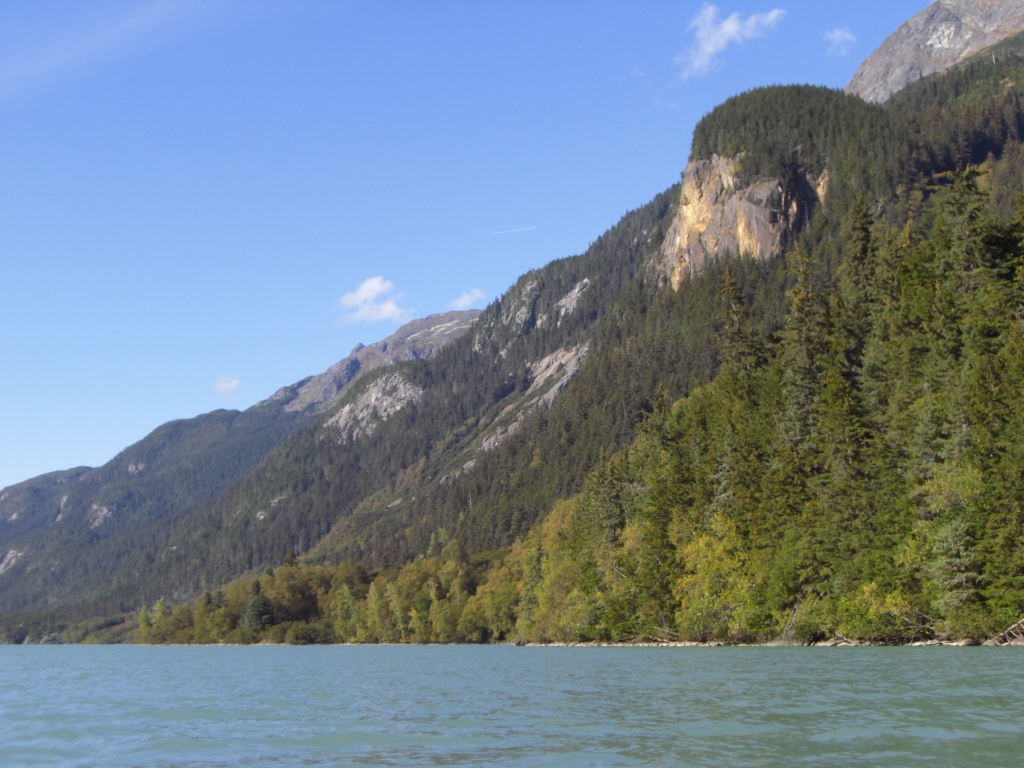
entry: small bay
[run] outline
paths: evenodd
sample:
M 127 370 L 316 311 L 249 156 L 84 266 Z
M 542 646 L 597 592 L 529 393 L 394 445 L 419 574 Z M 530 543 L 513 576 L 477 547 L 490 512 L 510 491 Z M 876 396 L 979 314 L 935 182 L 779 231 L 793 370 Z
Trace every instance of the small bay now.
M 4 766 L 111 766 L 454 765 L 562 766 L 619 765 L 728 766 L 852 765 L 1017 766 L 1024 751 L 1024 648 L 561 648 L 494 646 L 150 647 L 135 646 L 0 646 L 0 752 Z

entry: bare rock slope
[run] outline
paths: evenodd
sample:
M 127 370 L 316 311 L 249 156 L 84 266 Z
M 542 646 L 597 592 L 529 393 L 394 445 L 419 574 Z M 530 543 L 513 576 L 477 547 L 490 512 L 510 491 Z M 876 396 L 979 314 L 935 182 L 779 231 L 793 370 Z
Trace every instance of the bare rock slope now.
M 882 103 L 908 84 L 930 74 L 944 70 L 1024 29 L 1024 0 L 938 0 L 900 26 L 864 61 L 847 86 L 846 91 L 860 96 L 869 102 Z
M 328 421 L 328 425 L 335 427 L 344 439 L 357 440 L 360 436 L 372 434 L 378 425 L 410 403 L 420 400 L 424 394 L 422 389 L 408 382 L 399 375 L 392 372 L 371 383 L 367 390 L 346 405 Z

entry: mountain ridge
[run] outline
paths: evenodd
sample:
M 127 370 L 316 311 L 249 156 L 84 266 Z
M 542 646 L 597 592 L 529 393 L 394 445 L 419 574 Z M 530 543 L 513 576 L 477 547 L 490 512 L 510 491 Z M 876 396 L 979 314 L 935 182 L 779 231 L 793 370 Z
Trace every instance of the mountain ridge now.
M 358 344 L 348 356 L 318 375 L 308 377 L 288 387 L 282 387 L 263 403 L 288 397 L 292 399 L 283 407 L 287 411 L 300 411 L 310 407 L 318 414 L 328 410 L 344 388 L 361 376 L 380 367 L 410 360 L 432 357 L 443 347 L 467 331 L 482 311 L 471 309 L 438 313 L 407 322 L 387 338 L 369 345 Z

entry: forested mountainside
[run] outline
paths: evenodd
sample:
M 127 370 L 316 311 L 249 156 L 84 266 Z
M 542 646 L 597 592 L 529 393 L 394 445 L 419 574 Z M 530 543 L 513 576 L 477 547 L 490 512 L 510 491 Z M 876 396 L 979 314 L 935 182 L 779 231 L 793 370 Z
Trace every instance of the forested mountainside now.
M 513 423 L 490 425 L 509 405 L 519 404 L 503 417 L 519 425 L 546 408 L 562 392 L 586 354 L 586 337 L 596 318 L 608 312 L 615 297 L 641 271 L 652 242 L 661 238 L 659 224 L 673 206 L 671 189 L 598 240 L 583 256 L 560 260 L 524 276 L 477 320 L 471 332 L 440 351 L 435 360 L 413 359 L 352 381 L 328 406 L 319 425 L 302 431 L 275 450 L 257 470 L 218 500 L 199 505 L 177 520 L 169 533 L 138 546 L 123 547 L 118 561 L 89 569 L 88 577 L 60 583 L 22 578 L 34 564 L 30 547 L 19 544 L 13 565 L 0 576 L 1 595 L 12 597 L 4 608 L 19 610 L 43 607 L 89 615 L 113 613 L 165 595 L 179 599 L 255 568 L 278 562 L 290 546 L 306 554 L 340 518 L 360 506 L 362 520 L 386 523 L 390 514 L 400 521 L 409 509 L 390 507 L 395 498 L 386 494 L 397 484 L 423 481 L 429 486 L 446 473 L 456 479 L 464 464 L 516 431 Z M 390 542 L 375 561 L 397 563 L 416 552 L 417 540 Z M 346 431 L 336 422 L 341 410 L 367 403 L 356 422 L 358 429 Z M 632 406 L 624 409 L 625 431 L 615 438 L 626 444 L 640 415 Z M 540 505 L 502 539 L 510 541 L 543 513 Z M 301 382 L 274 397 L 300 398 L 313 382 Z M 429 462 L 445 470 L 432 480 L 415 473 Z M 94 548 L 94 536 L 82 541 L 83 548 Z M 422 534 L 426 544 L 432 528 Z M 90 562 L 89 550 L 80 557 Z
M 313 414 L 284 411 L 285 399 L 240 412 L 220 410 L 191 419 L 166 423 L 98 469 L 85 468 L 48 474 L 8 488 L 0 494 L 0 570 L 0 603 L 6 610 L 62 604 L 69 595 L 79 595 L 84 586 L 103 582 L 128 553 L 140 551 L 153 542 L 162 542 L 183 513 L 230 485 L 255 467 L 269 450 L 315 419 Z
M 223 410 L 165 424 L 99 468 L 84 467 L 40 476 L 0 491 L 0 578 L 0 607 L 6 610 L 81 604 L 83 594 L 108 592 L 111 575 L 149 547 L 163 547 L 183 514 L 217 495 L 252 470 L 272 448 L 314 422 L 362 375 L 397 362 L 431 357 L 466 330 L 479 314 L 478 309 L 440 314 L 409 322 L 388 338 L 367 346 L 359 345 L 352 353 L 327 371 L 278 390 L 272 397 L 243 412 Z
M 562 402 L 597 349 L 591 337 L 627 285 L 641 291 L 639 276 L 671 210 L 674 190 L 631 213 L 580 256 L 559 260 L 523 276 L 501 299 L 487 308 L 469 332 L 432 360 L 404 363 L 380 376 L 364 378 L 323 421 L 279 447 L 259 469 L 213 503 L 196 510 L 180 527 L 169 548 L 145 553 L 146 560 L 118 586 L 121 591 L 140 584 L 147 589 L 140 597 L 173 596 L 166 586 L 173 584 L 184 596 L 252 569 L 278 563 L 288 548 L 329 561 L 354 557 L 372 565 L 397 565 L 426 550 L 436 529 L 445 525 L 460 531 L 476 550 L 507 545 L 534 523 L 563 488 L 571 491 L 602 450 L 628 444 L 642 415 L 643 396 L 627 378 L 639 368 L 620 366 L 588 396 L 612 404 L 603 423 L 598 408 L 562 414 Z M 552 485 L 538 485 L 534 450 L 548 458 Z M 521 473 L 517 484 L 509 488 L 515 470 L 505 462 L 515 463 Z M 463 509 L 471 495 L 474 511 Z
M 316 423 L 274 449 L 253 473 L 184 517 L 164 546 L 146 547 L 112 577 L 112 590 L 77 596 L 93 615 L 160 601 L 141 615 L 141 640 L 430 640 L 638 638 L 811 639 L 832 634 L 875 639 L 982 635 L 1023 609 L 1018 582 L 1022 576 L 1014 404 L 1007 401 L 1019 328 L 1020 226 L 1012 200 L 1021 191 L 1019 59 L 980 60 L 910 86 L 882 107 L 821 87 L 766 87 L 729 100 L 697 125 L 691 163 L 716 162 L 714 176 L 689 175 L 701 200 L 713 180 L 718 207 L 742 195 L 731 216 L 704 215 L 684 184 L 628 214 L 585 253 L 528 273 L 482 314 L 467 334 L 428 361 L 412 361 L 363 377 Z M 740 233 L 754 215 L 783 253 L 712 247 L 718 234 Z M 681 250 L 700 247 L 708 258 L 680 273 Z M 950 175 L 972 162 L 984 172 Z M 166 607 L 205 590 L 198 602 Z
M 143 641 L 279 640 L 292 642 L 649 639 L 808 641 L 833 636 L 896 642 L 930 637 L 979 638 L 994 634 L 1024 614 L 1024 520 L 1022 375 L 1022 220 L 1011 202 L 1022 189 L 1019 146 L 1021 115 L 1013 77 L 1018 61 L 981 61 L 911 87 L 882 109 L 824 89 L 771 88 L 732 99 L 706 118 L 695 131 L 694 160 L 730 151 L 742 163 L 735 190 L 770 179 L 815 179 L 828 170 L 830 191 L 808 200 L 803 230 L 783 258 L 758 261 L 724 252 L 672 290 L 663 286 L 662 249 L 652 243 L 643 269 L 594 327 L 587 358 L 561 397 L 461 475 L 429 490 L 451 510 L 435 516 L 436 500 L 406 518 L 408 529 L 433 530 L 407 565 L 342 543 L 400 516 L 406 489 L 395 486 L 334 528 L 313 555 L 231 583 L 173 611 L 162 601 L 140 615 Z M 627 399 L 639 417 L 614 440 L 595 440 L 596 454 L 581 473 L 536 450 L 551 425 L 560 436 L 578 419 L 616 417 L 595 391 L 634 356 L 657 373 L 633 380 L 636 395 Z M 491 534 L 485 468 L 504 486 L 498 503 L 546 502 L 513 542 Z M 701 352 L 658 368 L 660 358 L 697 341 Z M 529 498 L 520 488 L 553 490 Z M 973 161 L 981 170 L 954 170 Z
M 675 187 L 628 215 L 581 256 L 562 260 L 524 276 L 480 318 L 472 331 L 434 360 L 395 368 L 407 390 L 400 407 L 387 414 L 370 434 L 340 435 L 334 414 L 281 447 L 257 471 L 215 501 L 194 511 L 164 548 L 147 550 L 133 567 L 115 577 L 120 599 L 180 598 L 244 572 L 274 564 L 289 547 L 316 562 L 358 561 L 368 567 L 393 567 L 429 550 L 440 538 L 456 537 L 470 553 L 508 547 L 560 499 L 578 492 L 587 472 L 605 456 L 630 444 L 640 423 L 661 399 L 671 401 L 712 378 L 719 361 L 713 338 L 722 300 L 716 287 L 723 267 L 712 260 L 701 274 L 667 291 L 662 260 L 663 237 L 683 203 Z M 815 216 L 820 220 L 813 236 L 827 242 L 834 228 L 824 210 L 861 191 L 897 205 L 910 185 L 924 178 L 917 166 L 893 162 L 896 170 L 878 179 L 867 171 L 835 185 L 836 193 L 808 199 L 792 177 L 819 176 L 826 172 L 825 154 L 834 156 L 839 175 L 857 154 L 849 144 L 859 138 L 868 143 L 883 135 L 894 148 L 905 146 L 887 136 L 907 129 L 883 110 L 846 95 L 819 87 L 759 90 L 719 107 L 698 127 L 697 157 L 720 121 L 748 125 L 734 110 L 760 109 L 766 132 L 748 146 L 729 146 L 752 171 L 736 183 L 752 183 L 777 174 L 789 200 L 802 200 L 801 216 L 793 217 L 792 231 L 804 229 Z M 733 268 L 742 289 L 754 304 L 763 333 L 781 328 L 785 311 L 785 263 L 776 259 L 745 262 Z M 794 144 L 794 131 L 810 132 L 826 113 L 834 130 L 812 135 L 807 166 L 793 156 L 785 168 L 777 162 L 777 144 Z M 355 404 L 364 390 L 356 387 L 338 410 Z M 392 381 L 373 395 L 389 397 L 397 383 Z M 863 136 L 849 130 L 860 119 L 868 127 Z M 359 387 L 376 386 L 368 377 Z
M 438 537 L 435 550 L 396 571 L 370 573 L 353 563 L 330 567 L 298 563 L 292 556 L 256 580 L 238 580 L 172 612 L 161 602 L 140 616 L 142 641 L 205 642 L 219 640 L 451 642 L 513 639 L 527 641 L 635 640 L 810 641 L 833 637 L 889 642 L 936 638 L 983 639 L 1018 621 L 1024 608 L 1024 451 L 1024 329 L 1021 322 L 1024 218 L 1007 222 L 987 215 L 975 171 L 953 175 L 929 227 L 894 230 L 873 221 L 865 202 L 853 207 L 844 221 L 844 267 L 833 289 L 818 288 L 822 265 L 799 245 L 789 258 L 794 279 L 784 328 L 768 339 L 758 329 L 728 267 L 720 288 L 727 304 L 718 338 L 723 363 L 713 382 L 651 415 L 629 447 L 599 462 L 586 477 L 582 492 L 555 504 L 548 516 L 506 551 L 468 558 L 458 538 Z

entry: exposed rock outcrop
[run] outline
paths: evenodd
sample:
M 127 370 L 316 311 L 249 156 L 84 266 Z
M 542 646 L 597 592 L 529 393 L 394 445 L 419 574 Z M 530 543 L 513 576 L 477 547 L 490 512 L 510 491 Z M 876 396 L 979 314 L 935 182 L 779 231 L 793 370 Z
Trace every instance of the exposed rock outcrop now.
M 4 574 L 14 566 L 24 553 L 24 551 L 8 550 L 0 557 L 0 575 Z
M 536 400 L 539 404 L 550 405 L 560 392 L 564 389 L 579 370 L 590 346 L 586 344 L 581 347 L 574 347 L 570 349 L 559 349 L 537 362 L 529 364 L 530 372 L 533 380 L 525 395 L 527 399 L 544 389 L 550 379 L 560 373 L 554 383 Z
M 1024 31 L 1024 0 L 938 0 L 900 26 L 864 61 L 847 86 L 846 91 L 860 96 L 868 102 L 881 103 L 908 84 L 930 74 L 944 70 L 1015 34 Z
M 326 423 L 341 433 L 341 439 L 355 439 L 372 434 L 378 425 L 410 403 L 419 400 L 423 394 L 422 389 L 408 382 L 395 372 L 383 376 L 374 382 L 351 402 L 347 404 Z
M 560 327 L 562 318 L 573 313 L 577 305 L 582 294 L 586 291 L 590 284 L 589 278 L 585 278 L 577 283 L 570 292 L 556 303 L 553 312 L 556 321 L 556 325 Z
M 99 527 L 113 516 L 115 509 L 113 505 L 109 506 L 97 504 L 93 504 L 90 509 L 88 516 L 90 529 L 95 529 Z
M 538 280 L 529 272 L 513 285 L 499 301 L 497 316 L 492 315 L 490 321 L 481 326 L 474 337 L 473 348 L 475 352 L 482 352 L 493 344 L 499 344 L 499 355 L 506 355 L 510 346 L 515 340 L 525 336 L 534 328 L 544 324 L 546 318 L 537 315 L 537 304 L 541 294 Z
M 732 254 L 764 259 L 780 255 L 802 222 L 809 207 L 823 202 L 828 190 L 828 170 L 816 179 L 800 179 L 795 192 L 789 192 L 780 180 L 762 181 L 737 189 L 742 157 L 729 158 L 713 155 L 711 159 L 692 161 L 684 171 L 679 206 L 663 243 L 658 268 L 675 290 L 688 277 L 696 276 L 710 259 L 720 255 Z
M 527 332 L 531 326 L 534 315 L 536 301 L 540 294 L 537 288 L 538 284 L 536 280 L 532 280 L 525 285 L 520 292 L 518 299 L 506 303 L 502 309 L 502 322 L 506 327 L 511 325 L 516 335 L 521 335 Z
M 549 313 L 538 314 L 535 325 L 540 328 L 545 326 L 550 321 L 554 320 L 556 327 L 560 327 L 563 318 L 573 313 L 578 305 L 580 298 L 590 285 L 590 278 L 584 278 L 575 285 L 572 290 L 556 302 Z

